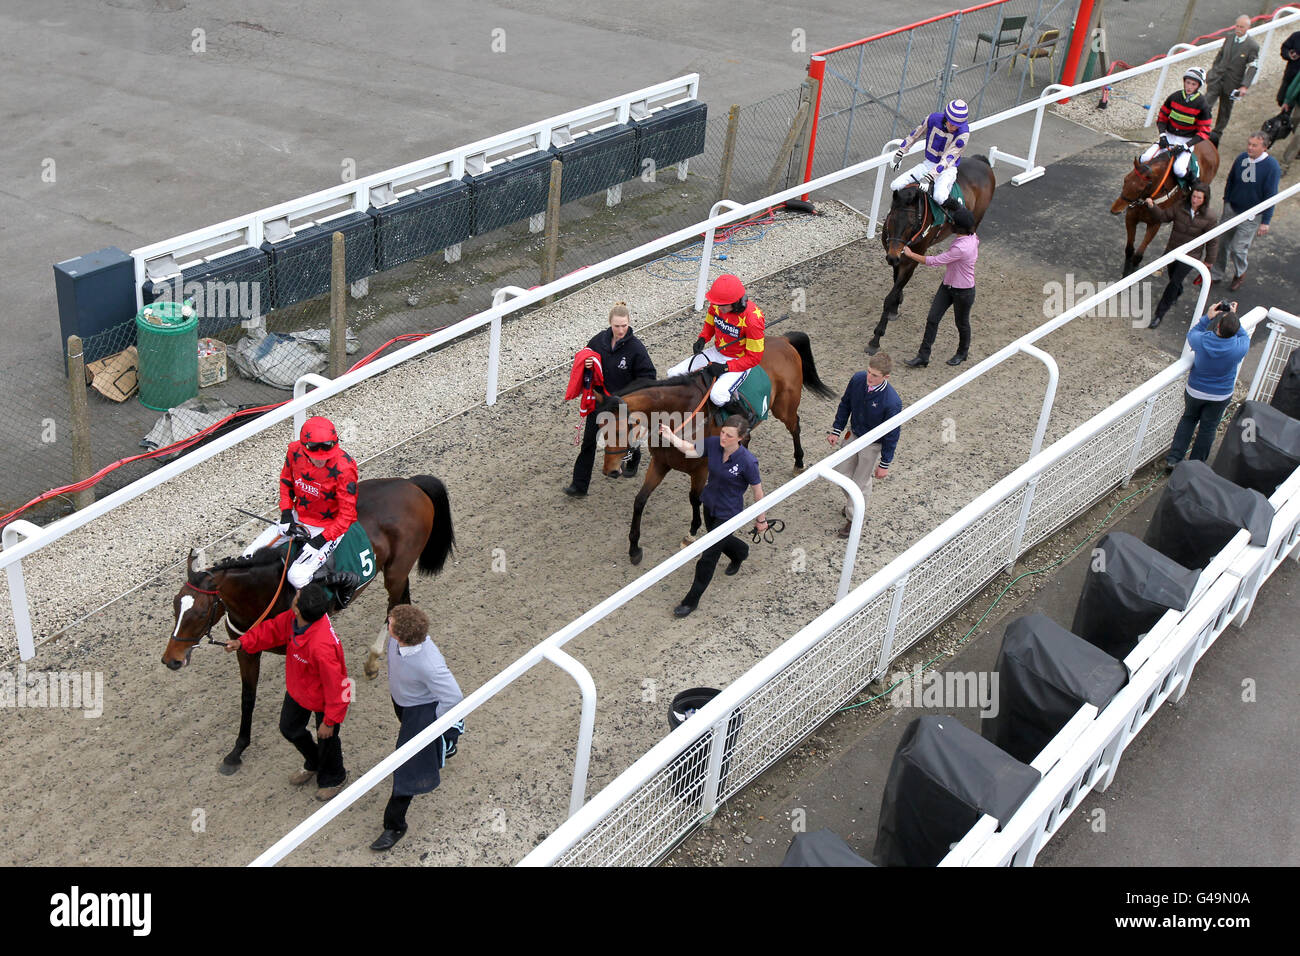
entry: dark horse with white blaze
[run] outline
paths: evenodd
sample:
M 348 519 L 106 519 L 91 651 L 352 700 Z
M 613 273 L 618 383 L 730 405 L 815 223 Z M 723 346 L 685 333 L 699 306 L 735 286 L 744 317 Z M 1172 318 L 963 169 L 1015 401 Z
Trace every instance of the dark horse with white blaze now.
M 420 575 L 440 573 L 455 544 L 452 520 L 446 488 L 436 477 L 421 475 L 410 479 L 394 478 L 361 481 L 357 490 L 357 518 L 369 537 L 376 567 L 383 572 L 389 607 L 410 603 L 409 574 L 417 564 Z M 187 564 L 187 579 L 173 601 L 176 624 L 161 661 L 174 672 L 189 662 L 193 649 L 224 616 L 228 633 L 234 638 L 246 632 L 256 621 L 268 619 L 290 608 L 296 590 L 286 582 L 285 562 L 279 551 L 267 547 L 249 556 L 226 559 L 207 569 L 195 569 L 193 552 Z M 240 728 L 234 748 L 219 766 L 222 774 L 236 773 L 251 737 L 251 723 L 260 668 L 260 653 L 248 654 L 241 648 L 237 651 L 242 687 Z M 386 625 L 372 647 L 364 668 L 368 677 L 376 677 L 387 634 Z M 272 651 L 283 655 L 283 647 Z
M 629 538 L 629 556 L 632 564 L 639 564 L 644 554 L 639 542 L 642 514 L 648 498 L 670 471 L 677 470 L 691 476 L 690 501 L 693 510 L 688 544 L 702 526 L 701 495 L 709 475 L 706 457 L 691 458 L 668 443 L 661 442 L 651 417 L 656 413 L 668 422 L 686 423 L 698 412 L 705 415 L 704 427 L 693 434 L 692 441 L 720 432 L 712 414 L 714 407 L 708 397 L 715 379 L 704 369 L 671 379 L 635 382 L 601 404 L 594 414 L 608 415 L 604 469 L 607 474 L 616 470 L 629 442 L 628 432 L 639 433 L 643 427 L 649 431 L 650 465 L 636 498 Z M 794 442 L 794 465 L 796 472 L 803 468 L 804 451 L 800 441 L 799 403 L 804 385 L 825 398 L 835 397 L 818 377 L 808 335 L 792 331 L 785 336 L 767 335 L 760 365 L 772 380 L 771 413 L 785 424 Z
M 936 227 L 928 198 L 918 186 L 910 185 L 893 194 L 890 209 L 882 225 L 881 240 L 888 264 L 893 268 L 894 283 L 884 301 L 881 318 L 866 349 L 870 355 L 878 350 L 889 321 L 897 317 L 904 290 L 918 265 L 916 261 L 901 254 L 905 245 L 922 256 L 932 246 L 952 234 L 952 220 L 948 219 Z M 971 212 L 977 229 L 990 204 L 996 187 L 996 178 L 986 156 L 964 157 L 958 167 L 957 182 L 961 187 L 965 207 Z
M 1147 164 L 1140 163 L 1140 157 L 1134 157 L 1133 170 L 1128 172 L 1124 180 L 1120 196 L 1113 203 L 1109 211 L 1116 215 L 1127 210 L 1125 218 L 1127 234 L 1123 275 L 1127 276 L 1138 268 L 1150 243 L 1158 232 L 1162 224 L 1145 205 L 1145 199 L 1152 198 L 1156 205 L 1166 210 L 1182 200 L 1183 192 L 1173 177 L 1172 171 L 1175 155 L 1171 150 L 1162 150 Z M 1199 140 L 1193 150 L 1199 166 L 1198 180 L 1209 185 L 1214 180 L 1219 163 L 1217 147 L 1210 140 Z M 1135 235 L 1138 224 L 1143 224 L 1146 228 L 1140 247 L 1135 247 Z

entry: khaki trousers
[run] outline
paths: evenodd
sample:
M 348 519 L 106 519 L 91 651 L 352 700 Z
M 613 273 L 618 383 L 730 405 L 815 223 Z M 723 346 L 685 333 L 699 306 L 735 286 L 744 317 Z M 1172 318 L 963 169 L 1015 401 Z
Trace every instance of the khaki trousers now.
M 866 506 L 868 507 L 872 489 L 874 471 L 879 462 L 882 446 L 878 441 L 839 465 L 834 469 L 851 479 L 862 492 Z M 846 501 L 841 513 L 847 521 L 852 517 L 851 500 L 845 491 Z M 845 440 L 846 445 L 852 438 L 846 433 Z

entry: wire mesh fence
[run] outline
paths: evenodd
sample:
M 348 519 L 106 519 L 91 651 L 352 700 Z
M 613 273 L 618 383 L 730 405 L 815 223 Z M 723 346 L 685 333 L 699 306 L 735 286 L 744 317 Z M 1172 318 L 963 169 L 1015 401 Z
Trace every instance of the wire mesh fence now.
M 183 332 L 126 322 L 82 342 L 92 381 L 87 390 L 92 471 L 184 438 L 230 414 L 254 411 L 288 399 L 294 380 L 309 371 L 329 376 L 331 255 L 329 238 L 336 229 L 345 235 L 346 368 L 398 337 L 437 330 L 491 306 L 493 290 L 508 285 L 535 287 L 549 275 L 564 276 L 707 217 L 727 181 L 727 197 L 746 203 L 797 181 L 805 124 L 799 125 L 800 89 L 738 109 L 732 150 L 726 151 L 730 114 L 716 109 L 701 124 L 682 162 L 639 164 L 626 143 L 593 156 L 565 156 L 554 230 L 546 229 L 551 154 L 512 158 L 492 171 L 508 173 L 496 187 L 478 189 L 472 203 L 442 194 L 447 184 L 420 189 L 368 214 L 347 214 L 300 230 L 259 250 L 223 251 L 180 275 L 145 284 L 145 303 L 161 314 L 173 302 L 193 312 Z M 56 360 L 12 365 L 0 390 L 0 444 L 16 453 L 0 459 L 0 518 L 50 489 L 84 478 L 73 466 L 69 394 L 62 364 Z M 114 491 L 175 456 L 170 452 L 114 468 L 94 486 L 97 497 Z M 667 281 L 694 281 L 690 247 L 645 266 Z M 42 524 L 72 510 L 72 495 L 61 494 L 21 515 Z M 716 248 L 751 238 L 739 229 Z M 553 264 L 548 261 L 547 232 L 554 231 Z

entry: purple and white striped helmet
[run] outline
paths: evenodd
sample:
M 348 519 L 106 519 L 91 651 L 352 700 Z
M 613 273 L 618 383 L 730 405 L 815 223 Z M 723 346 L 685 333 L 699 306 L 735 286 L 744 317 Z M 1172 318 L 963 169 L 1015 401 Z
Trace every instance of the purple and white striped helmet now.
M 959 99 L 954 99 L 948 103 L 945 112 L 945 116 L 954 126 L 966 122 L 969 112 L 967 103 L 963 100 Z

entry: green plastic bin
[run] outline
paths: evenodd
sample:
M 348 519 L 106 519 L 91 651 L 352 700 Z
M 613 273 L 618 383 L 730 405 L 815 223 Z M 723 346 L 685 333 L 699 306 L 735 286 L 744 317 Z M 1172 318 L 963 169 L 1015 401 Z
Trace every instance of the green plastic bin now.
M 137 313 L 135 321 L 137 336 L 139 400 L 147 408 L 164 412 L 198 395 L 197 317 L 191 309 L 174 302 L 160 302 L 146 307 Z

